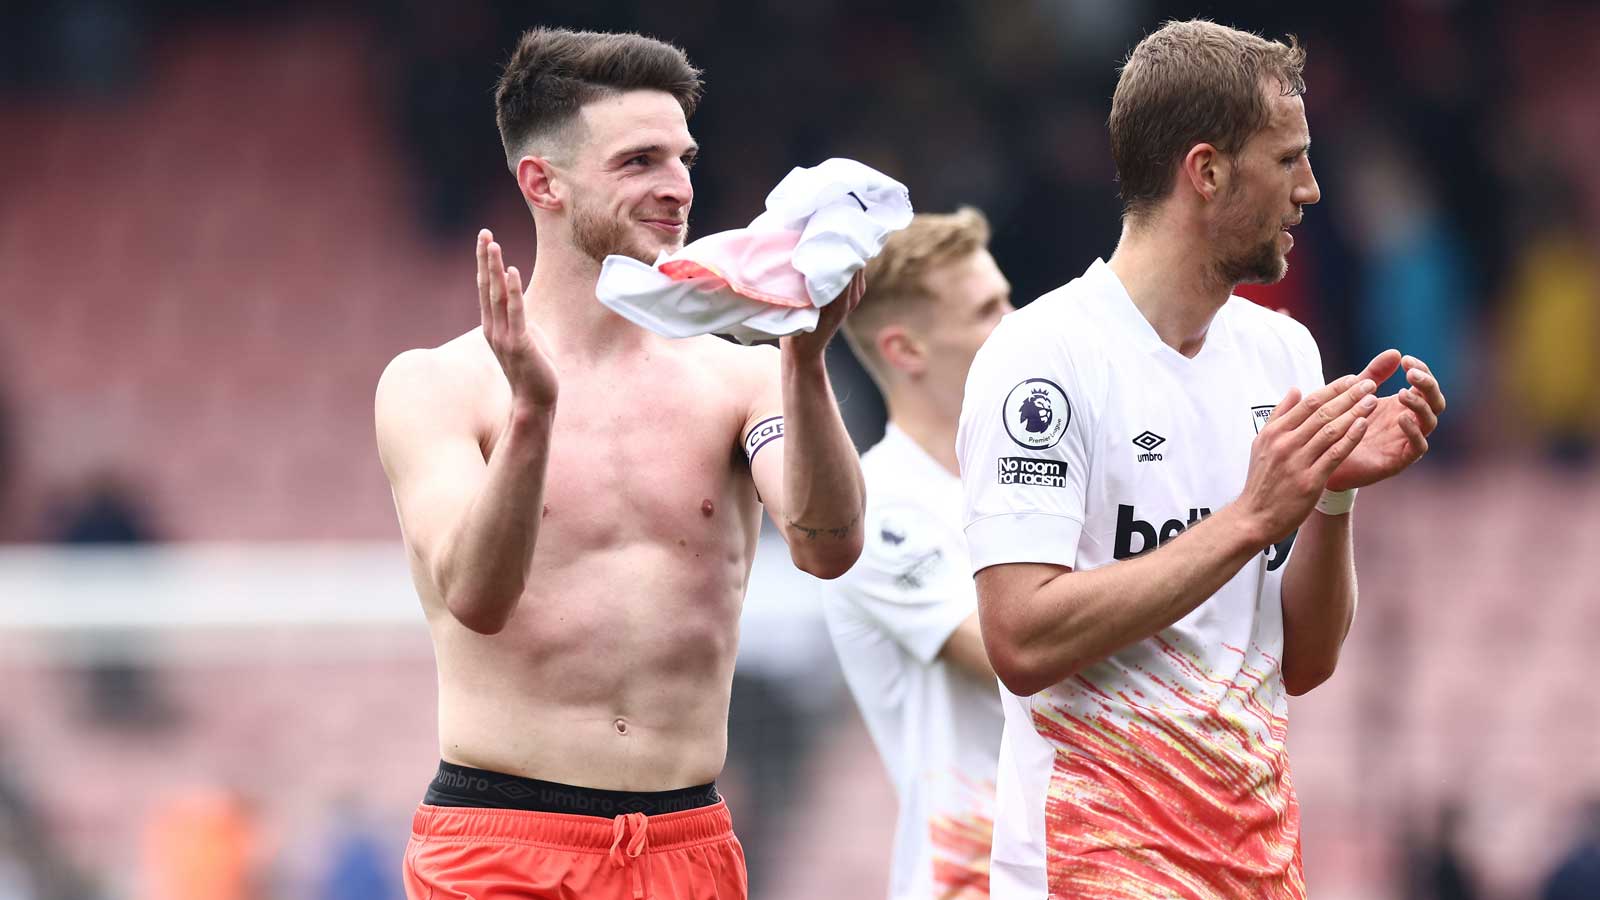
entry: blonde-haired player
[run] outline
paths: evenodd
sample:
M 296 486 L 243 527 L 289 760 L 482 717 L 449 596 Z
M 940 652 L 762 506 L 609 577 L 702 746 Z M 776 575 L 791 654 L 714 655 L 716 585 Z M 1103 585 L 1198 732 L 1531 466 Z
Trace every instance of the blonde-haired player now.
M 990 228 L 980 212 L 966 207 L 951 215 L 918 215 L 867 268 L 867 294 L 844 326 L 847 339 L 882 391 L 890 417 L 884 438 L 862 456 L 868 499 L 864 555 L 847 575 L 825 587 L 824 612 L 846 679 L 893 781 L 900 803 L 890 883 L 891 899 L 987 897 L 994 772 L 1003 719 L 993 670 L 984 652 L 976 614 L 976 598 L 961 528 L 962 499 L 955 452 L 955 437 L 967 368 L 981 343 L 1011 307 L 1008 284 L 987 249 Z

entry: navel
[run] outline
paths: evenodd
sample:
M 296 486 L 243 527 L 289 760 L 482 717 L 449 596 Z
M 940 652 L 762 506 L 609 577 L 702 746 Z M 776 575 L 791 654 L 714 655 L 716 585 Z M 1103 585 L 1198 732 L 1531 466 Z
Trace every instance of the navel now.
M 624 718 L 619 717 L 613 722 L 616 732 L 620 735 L 626 735 L 628 732 L 628 724 Z

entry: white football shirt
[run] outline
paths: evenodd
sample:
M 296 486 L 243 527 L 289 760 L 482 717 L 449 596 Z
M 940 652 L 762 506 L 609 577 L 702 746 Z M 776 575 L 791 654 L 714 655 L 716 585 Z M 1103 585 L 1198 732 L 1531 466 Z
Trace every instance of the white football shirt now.
M 1003 720 L 997 682 L 977 678 L 938 656 L 955 628 L 976 611 L 976 596 L 961 523 L 961 482 L 892 423 L 881 442 L 861 456 L 867 491 L 866 540 L 861 559 L 844 577 L 825 583 L 823 610 L 846 680 L 895 787 L 900 806 L 894 842 L 889 896 L 895 900 L 987 897 L 996 762 Z
M 1172 626 L 1028 698 L 1002 692 L 1006 721 L 998 773 L 992 884 L 996 898 L 1300 898 L 1304 893 L 1299 850 L 1299 818 L 1285 747 L 1287 703 L 1279 672 L 1284 638 L 1279 585 L 1292 538 L 1258 556 L 1206 602 Z M 1097 260 L 1083 275 L 1004 319 L 979 353 L 968 376 L 958 440 L 973 572 L 998 564 L 1036 562 L 1088 570 L 1153 549 L 1232 500 L 1243 487 L 1252 442 L 1266 416 L 1291 387 L 1310 391 L 1322 385 L 1319 355 L 1309 332 L 1289 318 L 1233 296 L 1220 309 L 1197 356 L 1188 359 L 1162 342 L 1106 263 Z

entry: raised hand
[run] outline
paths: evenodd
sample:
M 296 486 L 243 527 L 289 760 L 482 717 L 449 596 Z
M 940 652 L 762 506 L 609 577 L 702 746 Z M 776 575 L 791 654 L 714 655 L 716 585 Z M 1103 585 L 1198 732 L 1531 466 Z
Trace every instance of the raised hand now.
M 846 316 L 858 306 L 865 292 L 865 269 L 857 272 L 838 297 L 821 309 L 817 326 L 812 332 L 795 334 L 781 340 L 782 346 L 793 352 L 812 355 L 820 357 L 830 340 L 840 327 Z
M 1276 543 L 1302 524 L 1321 495 L 1331 474 L 1359 448 L 1370 431 L 1368 419 L 1378 405 L 1372 394 L 1377 382 L 1364 376 L 1347 375 L 1304 397 L 1294 388 L 1282 399 L 1252 445 L 1246 482 L 1238 502 L 1261 528 L 1261 540 Z
M 488 229 L 483 229 L 478 236 L 476 249 L 477 263 L 477 285 L 483 334 L 511 385 L 514 403 L 541 408 L 553 407 L 557 398 L 559 377 L 547 341 L 538 327 L 527 322 L 524 313 L 523 285 L 517 267 L 504 267 L 501 248 Z
M 1370 485 L 1399 473 L 1428 451 L 1427 436 L 1433 432 L 1446 405 L 1441 387 L 1429 368 L 1420 360 L 1391 349 L 1379 354 L 1367 367 L 1362 376 L 1379 383 L 1391 376 L 1400 365 L 1405 367 L 1407 386 L 1392 396 L 1380 399 L 1372 414 L 1367 439 L 1333 472 L 1328 484 L 1328 490 L 1343 490 Z

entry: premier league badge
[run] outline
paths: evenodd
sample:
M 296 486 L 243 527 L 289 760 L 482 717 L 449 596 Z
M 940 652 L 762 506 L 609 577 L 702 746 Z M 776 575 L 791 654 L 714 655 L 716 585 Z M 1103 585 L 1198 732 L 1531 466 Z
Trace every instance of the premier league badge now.
M 1070 422 L 1071 408 L 1065 393 L 1058 385 L 1046 379 L 1034 378 L 1020 383 L 1009 392 L 1003 406 L 1002 415 L 1006 430 L 1015 443 L 1027 449 L 1040 450 L 1048 448 L 1058 443 Z

